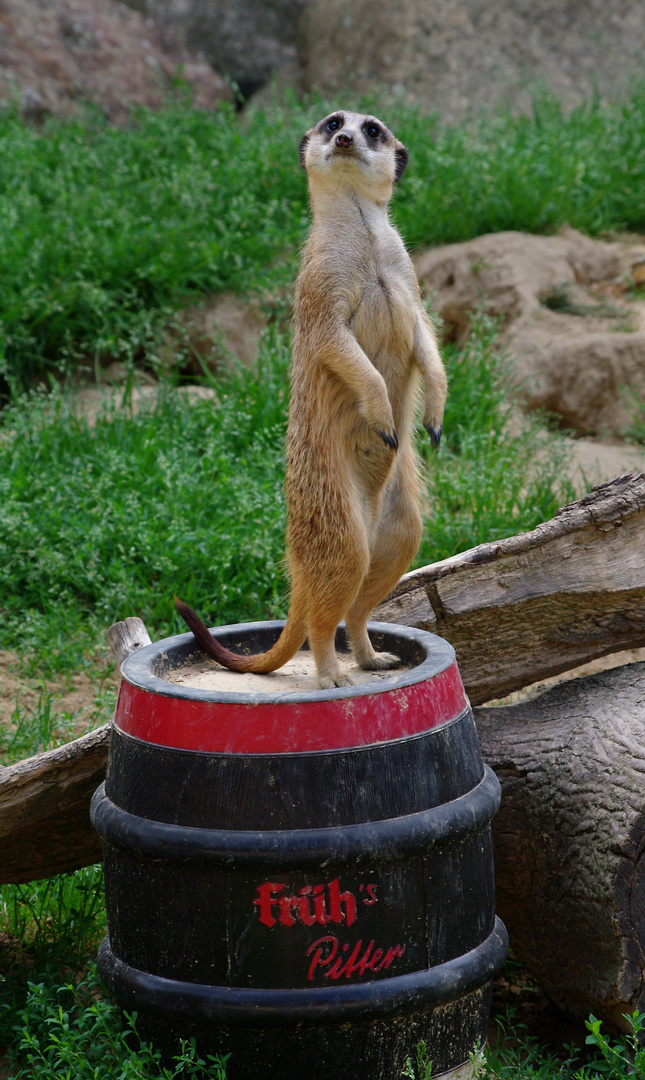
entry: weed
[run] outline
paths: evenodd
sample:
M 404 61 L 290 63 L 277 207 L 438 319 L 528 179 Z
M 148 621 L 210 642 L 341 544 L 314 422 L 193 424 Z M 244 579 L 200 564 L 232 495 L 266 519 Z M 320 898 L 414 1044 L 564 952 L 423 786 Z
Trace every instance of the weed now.
M 632 1030 L 621 1039 L 610 1040 L 602 1031 L 602 1022 L 591 1014 L 586 1024 L 589 1033 L 585 1042 L 599 1051 L 600 1057 L 596 1058 L 590 1067 L 589 1076 L 594 1078 L 598 1076 L 610 1080 L 624 1080 L 628 1077 L 645 1077 L 645 1050 L 639 1037 L 645 1029 L 645 1014 L 634 1011 L 632 1015 L 626 1017 Z
M 637 1012 L 625 1017 L 631 1029 L 629 1033 L 619 1038 L 609 1038 L 603 1033 L 601 1021 L 591 1015 L 585 1025 L 589 1033 L 586 1039 L 586 1045 L 592 1049 L 584 1056 L 572 1047 L 564 1047 L 562 1054 L 555 1054 L 538 1045 L 535 1040 L 526 1036 L 509 1018 L 517 1046 L 510 1048 L 504 1045 L 504 1022 L 497 1018 L 501 1036 L 497 1046 L 486 1049 L 483 1070 L 484 1080 L 632 1080 L 645 1077 L 645 1050 L 642 1045 L 642 1032 L 645 1028 L 645 1015 Z
M 432 1073 L 432 1061 L 428 1059 L 426 1043 L 422 1040 L 417 1045 L 415 1049 L 415 1058 L 414 1063 L 411 1057 L 407 1058 L 401 1076 L 410 1080 L 430 1080 Z
M 67 393 L 30 394 L 4 411 L 4 439 L 0 439 L 0 588 L 3 612 L 0 647 L 10 647 L 37 663 L 40 675 L 79 668 L 101 647 L 107 625 L 133 614 L 143 618 L 154 638 L 181 630 L 170 601 L 174 592 L 187 597 L 218 623 L 276 617 L 286 610 L 286 583 L 282 564 L 286 515 L 282 488 L 287 400 L 288 339 L 275 325 L 266 335 L 257 371 L 239 370 L 218 382 L 217 401 L 190 401 L 183 393 L 163 384 L 148 406 L 136 412 L 127 403 L 99 416 L 93 424 L 76 412 Z M 533 526 L 553 515 L 573 494 L 561 476 L 561 452 L 535 420 L 516 425 L 507 397 L 509 375 L 494 346 L 495 325 L 482 321 L 465 351 L 450 348 L 447 359 L 451 384 L 443 445 L 438 455 L 430 453 L 423 433 L 419 445 L 428 454 L 429 516 L 417 562 L 421 564 Z
M 283 611 L 285 584 L 281 565 L 285 519 L 282 483 L 287 357 L 286 342 L 276 329 L 265 344 L 266 352 L 256 373 L 238 372 L 218 385 L 218 401 L 192 401 L 170 387 L 162 387 L 149 408 L 136 413 L 127 404 L 99 417 L 93 425 L 75 411 L 72 400 L 65 394 L 31 394 L 6 411 L 0 450 L 0 485 L 4 496 L 0 509 L 0 589 L 3 614 L 0 647 L 13 647 L 23 656 L 38 657 L 40 675 L 82 667 L 86 656 L 102 646 L 106 626 L 129 615 L 141 615 L 157 637 L 181 629 L 171 613 L 170 598 L 175 591 L 197 600 L 220 622 L 275 616 Z
M 120 1011 L 111 1001 L 104 1000 L 94 965 L 82 981 L 55 985 L 44 982 L 30 982 L 27 997 L 16 1027 L 19 1068 L 13 1074 L 14 1080 L 68 1080 L 71 1076 L 76 1080 L 151 1080 L 226 1080 L 226 1057 L 209 1055 L 206 1060 L 197 1053 L 194 1041 L 182 1042 L 181 1050 L 170 1066 L 162 1064 L 160 1054 L 137 1036 L 136 1014 L 125 1015 L 123 1023 Z
M 54 710 L 53 695 L 44 689 L 35 706 L 17 705 L 12 715 L 13 729 L 0 730 L 0 746 L 2 763 L 6 764 L 45 750 L 62 742 L 71 737 L 70 733 L 74 718 L 72 714 L 66 712 L 58 713 Z

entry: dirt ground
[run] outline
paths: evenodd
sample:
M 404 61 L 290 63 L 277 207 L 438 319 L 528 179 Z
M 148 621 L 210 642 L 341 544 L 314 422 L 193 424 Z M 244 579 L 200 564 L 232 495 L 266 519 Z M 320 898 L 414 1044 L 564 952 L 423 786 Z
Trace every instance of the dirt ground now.
M 99 720 L 100 696 L 107 686 L 117 690 L 119 680 L 116 671 L 107 674 L 101 682 L 83 672 L 71 675 L 57 681 L 44 682 L 35 677 L 28 677 L 21 672 L 19 660 L 13 653 L 0 650 L 0 730 L 4 732 L 15 726 L 18 712 L 22 715 L 38 709 L 44 695 L 49 696 L 51 710 L 61 718 L 59 727 L 64 741 L 73 738 L 96 725 L 93 721 L 103 722 L 103 715 Z

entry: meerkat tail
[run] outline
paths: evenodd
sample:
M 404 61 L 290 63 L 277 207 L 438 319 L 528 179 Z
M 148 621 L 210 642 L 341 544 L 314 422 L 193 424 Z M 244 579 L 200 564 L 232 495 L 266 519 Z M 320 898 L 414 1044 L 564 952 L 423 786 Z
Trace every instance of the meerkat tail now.
M 193 609 L 175 595 L 174 600 L 176 609 L 192 632 L 200 648 L 210 657 L 228 669 L 240 672 L 267 673 L 275 670 L 285 664 L 303 645 L 307 635 L 306 624 L 306 613 L 297 608 L 292 602 L 285 626 L 274 646 L 265 653 L 249 656 L 243 656 L 228 649 L 212 635 L 205 624 Z

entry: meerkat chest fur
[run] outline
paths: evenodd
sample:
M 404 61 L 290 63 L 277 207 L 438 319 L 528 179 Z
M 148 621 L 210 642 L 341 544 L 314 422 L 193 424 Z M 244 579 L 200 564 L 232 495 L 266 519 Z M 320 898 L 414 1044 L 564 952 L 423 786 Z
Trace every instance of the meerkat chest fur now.
M 319 408 L 320 404 L 312 393 L 312 368 L 319 365 L 321 381 L 338 397 L 327 348 L 320 348 L 321 335 L 337 341 L 342 355 L 344 333 L 348 331 L 385 383 L 399 438 L 408 436 L 418 367 L 414 362 L 415 333 L 419 317 L 420 299 L 416 276 L 402 239 L 387 217 L 393 185 L 407 162 L 407 151 L 378 120 L 358 114 L 344 113 L 326 119 L 304 137 L 300 153 L 308 174 L 313 222 L 296 291 L 294 314 L 294 350 L 292 404 L 299 404 L 300 366 L 307 384 L 306 397 Z

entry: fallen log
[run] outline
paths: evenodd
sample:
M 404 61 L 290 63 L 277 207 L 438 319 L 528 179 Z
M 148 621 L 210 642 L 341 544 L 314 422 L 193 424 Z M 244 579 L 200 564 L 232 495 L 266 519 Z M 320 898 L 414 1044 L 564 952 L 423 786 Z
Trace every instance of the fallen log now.
M 483 545 L 405 575 L 390 596 L 372 615 L 375 620 L 401 623 L 427 629 L 449 640 L 455 649 L 462 677 L 472 703 L 477 705 L 614 652 L 645 645 L 645 474 L 625 474 L 594 489 L 589 495 L 561 509 L 555 517 L 530 532 Z
M 105 776 L 110 730 L 110 725 L 105 725 L 68 744 L 19 762 L 0 770 L 0 883 L 19 883 L 74 870 L 102 859 L 102 843 L 89 823 L 89 805 L 92 795 Z
M 591 1013 L 627 1031 L 623 1015 L 645 1007 L 645 663 L 637 663 L 562 683 L 535 698 L 514 705 L 474 709 L 484 758 L 493 767 L 502 785 L 501 808 L 492 822 L 498 910 L 508 929 L 512 948 L 548 996 L 564 1010 L 584 1020 Z
M 107 724 L 67 744 L 0 769 L 0 883 L 21 883 L 74 870 L 102 859 L 102 842 L 91 826 L 89 818 L 89 804 L 94 791 L 105 778 L 110 729 Z M 111 627 L 108 636 L 118 664 L 136 649 L 151 642 L 142 620 L 130 618 Z

